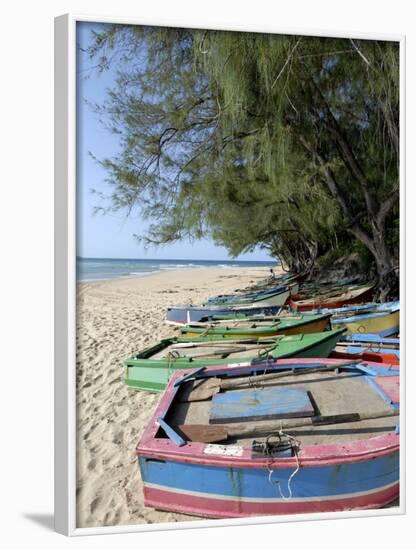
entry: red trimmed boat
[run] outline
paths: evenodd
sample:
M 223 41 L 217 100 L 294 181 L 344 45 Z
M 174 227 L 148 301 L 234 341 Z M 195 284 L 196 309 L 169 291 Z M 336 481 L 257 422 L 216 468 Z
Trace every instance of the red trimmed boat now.
M 319 310 L 325 308 L 338 308 L 350 304 L 364 303 L 370 301 L 373 295 L 374 289 L 374 285 L 365 285 L 367 286 L 349 287 L 343 291 L 331 292 L 326 292 L 321 294 L 317 293 L 311 296 L 293 295 L 289 296 L 288 303 L 291 309 L 295 311 L 306 311 Z
M 341 346 L 337 346 L 331 353 L 329 357 L 338 359 L 347 360 L 354 360 L 369 361 L 373 362 L 386 364 L 391 365 L 400 365 L 400 360 L 398 356 L 392 353 L 372 351 L 364 349 L 365 350 L 353 353 L 346 351 Z
M 224 518 L 353 510 L 383 507 L 399 497 L 399 367 L 379 363 L 341 361 L 334 359 L 285 359 L 262 365 L 223 367 L 203 367 L 190 373 L 188 369 L 175 372 L 155 412 L 136 449 L 143 483 L 145 506 L 213 518 Z

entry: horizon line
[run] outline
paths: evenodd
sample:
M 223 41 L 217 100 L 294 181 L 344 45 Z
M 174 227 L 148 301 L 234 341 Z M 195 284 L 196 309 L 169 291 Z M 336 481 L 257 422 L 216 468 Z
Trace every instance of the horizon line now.
M 184 258 L 137 258 L 115 257 L 104 257 L 82 256 L 78 256 L 77 254 L 76 259 L 87 260 L 136 260 L 159 261 L 206 261 L 215 262 L 219 261 L 232 262 L 251 262 L 270 263 L 274 262 L 278 263 L 278 259 L 262 260 L 249 260 L 227 259 L 206 259 Z

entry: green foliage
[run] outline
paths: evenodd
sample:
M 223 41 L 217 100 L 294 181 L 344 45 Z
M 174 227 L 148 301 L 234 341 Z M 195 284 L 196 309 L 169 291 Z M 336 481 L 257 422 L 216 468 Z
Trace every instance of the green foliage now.
M 140 236 L 147 244 L 163 244 L 185 238 L 191 239 L 210 236 L 234 255 L 262 246 L 294 268 L 299 268 L 345 243 L 352 249 L 351 238 L 360 240 L 360 253 L 365 259 L 365 247 L 378 262 L 380 244 L 375 245 L 377 234 L 386 235 L 385 241 L 391 250 L 398 242 L 398 209 L 393 201 L 387 208 L 387 222 L 376 216 L 398 187 L 398 161 L 399 55 L 397 43 L 388 42 L 227 32 L 121 26 L 108 26 L 96 35 L 89 52 L 104 71 L 110 62 L 118 68 L 117 84 L 105 104 L 95 107 L 121 142 L 121 153 L 115 158 L 102 161 L 114 190 L 109 208 L 132 210 L 139 205 L 141 215 L 153 221 L 148 234 Z
M 357 253 L 358 257 L 358 265 L 361 273 L 368 273 L 372 267 L 373 263 L 373 259 L 371 254 L 367 248 L 358 240 L 353 240 L 351 248 L 353 252 Z

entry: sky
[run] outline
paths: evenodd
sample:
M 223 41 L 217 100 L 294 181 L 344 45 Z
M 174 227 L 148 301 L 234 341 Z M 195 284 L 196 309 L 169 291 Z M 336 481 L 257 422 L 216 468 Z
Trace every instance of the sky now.
M 91 39 L 91 30 L 99 27 L 91 23 L 77 23 L 77 256 L 99 258 L 125 258 L 221 260 L 230 259 L 226 249 L 216 245 L 210 240 L 201 240 L 193 243 L 183 241 L 164 247 L 146 249 L 134 239 L 134 234 L 142 234 L 148 225 L 136 214 L 128 218 L 125 212 L 94 214 L 94 207 L 110 205 L 93 193 L 93 189 L 109 196 L 111 189 L 105 182 L 106 172 L 90 154 L 91 152 L 97 159 L 112 158 L 117 152 L 119 147 L 117 136 L 111 134 L 102 124 L 90 104 L 100 104 L 105 100 L 108 90 L 113 86 L 115 75 L 112 69 L 100 74 L 94 68 L 94 63 L 82 50 L 86 49 Z M 267 261 L 272 258 L 264 251 L 257 251 L 239 256 L 236 260 Z

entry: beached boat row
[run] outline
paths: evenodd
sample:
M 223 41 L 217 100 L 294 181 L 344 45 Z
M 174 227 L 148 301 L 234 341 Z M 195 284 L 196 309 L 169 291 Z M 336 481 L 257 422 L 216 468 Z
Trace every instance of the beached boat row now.
M 212 518 L 238 517 L 379 508 L 399 497 L 399 326 L 400 306 L 398 302 L 379 304 L 368 302 L 373 290 L 372 285 L 341 284 L 319 288 L 293 275 L 285 275 L 233 293 L 212 298 L 200 306 L 175 306 L 168 309 L 167 320 L 176 326 L 175 334 L 125 360 L 125 383 L 132 389 L 164 393 L 150 422 L 136 448 L 146 506 Z

